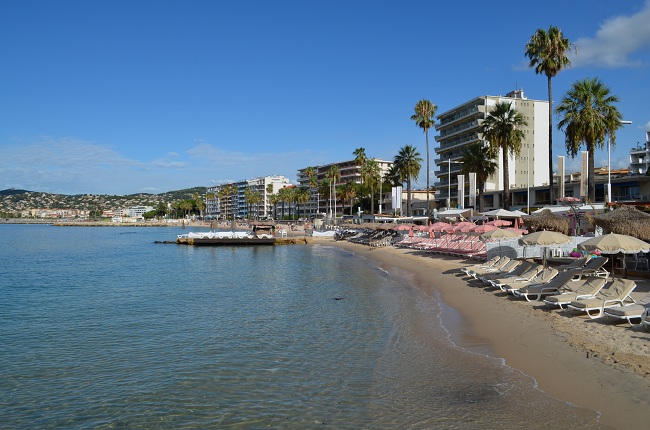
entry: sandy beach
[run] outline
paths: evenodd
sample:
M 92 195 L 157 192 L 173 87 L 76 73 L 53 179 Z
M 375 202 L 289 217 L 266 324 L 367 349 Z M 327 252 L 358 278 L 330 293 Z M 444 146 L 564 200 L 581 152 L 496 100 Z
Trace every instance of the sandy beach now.
M 600 411 L 602 423 L 619 429 L 646 428 L 650 420 L 650 334 L 638 328 L 632 328 L 626 323 L 617 323 L 607 319 L 591 320 L 585 316 L 568 311 L 546 308 L 542 302 L 529 302 L 484 289 L 481 283 L 461 276 L 458 268 L 478 262 L 450 257 L 445 257 L 413 250 L 390 247 L 373 248 L 344 241 L 336 242 L 330 238 L 315 240 L 311 243 L 337 246 L 364 257 L 374 259 L 387 271 L 399 267 L 415 274 L 417 287 L 425 289 L 428 295 L 438 294 L 447 305 L 457 310 L 467 325 L 462 331 L 465 340 L 485 342 L 494 356 L 503 358 L 506 364 L 534 378 L 540 389 L 554 397 L 582 408 Z M 637 280 L 637 289 L 633 295 L 638 298 L 650 291 L 650 280 Z

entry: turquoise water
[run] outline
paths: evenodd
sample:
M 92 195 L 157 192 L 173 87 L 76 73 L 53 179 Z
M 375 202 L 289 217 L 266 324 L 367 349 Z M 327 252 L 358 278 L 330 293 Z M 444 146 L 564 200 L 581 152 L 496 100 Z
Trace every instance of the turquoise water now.
M 408 273 L 386 272 L 374 263 L 336 248 L 319 245 L 264 247 L 200 247 L 154 244 L 155 240 L 174 240 L 181 230 L 173 228 L 60 227 L 0 224 L 0 429 L 57 428 L 92 429 L 101 428 L 411 428 L 415 429 L 534 428 L 599 428 L 594 411 L 580 410 L 536 390 L 534 380 L 490 357 L 486 345 L 462 345 L 464 327 L 456 312 L 414 286 Z

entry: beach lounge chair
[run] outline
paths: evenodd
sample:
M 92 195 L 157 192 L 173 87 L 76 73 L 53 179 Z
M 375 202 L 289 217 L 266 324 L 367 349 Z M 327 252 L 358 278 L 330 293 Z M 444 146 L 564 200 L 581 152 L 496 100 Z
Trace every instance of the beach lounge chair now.
M 501 290 L 506 292 L 513 295 L 513 291 L 531 285 L 546 284 L 556 277 L 559 272 L 553 268 L 545 268 L 532 278 L 528 280 L 518 281 L 500 285 Z
M 508 272 L 496 272 L 488 273 L 478 277 L 482 281 L 488 285 L 492 279 L 493 280 L 506 276 L 504 275 L 511 276 L 520 276 L 532 267 L 532 263 L 524 261 L 513 267 L 515 268 Z
M 579 258 L 578 258 L 571 262 L 571 263 L 555 267 L 559 272 L 567 271 L 568 270 L 579 269 L 584 268 L 584 267 L 589 261 L 593 257 L 587 256 Z
M 596 257 L 589 260 L 581 270 L 581 272 L 579 275 L 579 279 L 583 277 L 590 276 L 595 276 L 607 278 L 609 276 L 609 272 L 603 266 L 610 260 L 606 257 Z
M 507 276 L 500 277 L 489 282 L 494 288 L 500 288 L 500 286 L 507 283 L 522 282 L 530 281 L 534 277 L 543 270 L 543 266 L 539 264 L 533 264 L 527 271 L 519 275 L 513 276 Z
M 625 302 L 630 301 L 635 304 L 635 300 L 629 296 L 635 288 L 636 284 L 633 280 L 623 279 L 615 279 L 607 285 L 594 297 L 587 297 L 583 298 L 579 297 L 568 305 L 568 308 L 575 311 L 584 312 L 592 319 L 598 318 L 602 316 L 605 308 L 623 306 Z
M 489 276 L 499 276 L 497 275 L 504 276 L 513 273 L 513 270 L 517 268 L 522 262 L 518 260 L 512 259 L 509 262 L 499 269 L 493 268 L 494 269 L 486 268 L 486 272 L 476 277 L 478 279 L 483 280 L 484 277 Z
M 572 291 L 564 291 L 557 295 L 548 296 L 544 299 L 544 303 L 549 306 L 557 306 L 562 309 L 571 302 L 579 297 L 594 297 L 604 286 L 606 282 L 606 279 L 597 277 L 590 277 L 577 280 L 565 285 L 565 289 L 572 289 Z
M 631 324 L 636 327 L 642 327 L 649 331 L 650 331 L 650 308 L 646 308 L 645 312 L 640 316 L 641 322 L 638 324 Z
M 643 324 L 644 318 L 650 308 L 650 301 L 647 300 L 642 303 L 627 304 L 622 306 L 603 308 L 603 315 L 609 318 L 621 320 L 625 320 L 632 326 L 639 326 Z M 638 324 L 632 322 L 638 320 Z
M 513 290 L 512 293 L 516 296 L 525 298 L 527 301 L 540 300 L 545 296 L 556 294 L 558 294 L 568 288 L 567 284 L 574 282 L 574 278 L 577 274 L 577 270 L 570 270 L 559 273 L 549 283 L 533 284 Z
M 501 257 L 497 256 L 496 256 L 483 263 L 465 267 L 460 268 L 460 271 L 465 273 L 467 274 L 468 272 L 481 267 L 491 267 L 499 261 Z
M 502 256 L 496 264 L 489 268 L 480 268 L 480 267 L 468 272 L 467 274 L 475 278 L 483 274 L 490 272 L 492 268 L 500 269 L 508 263 L 511 259 L 506 256 Z

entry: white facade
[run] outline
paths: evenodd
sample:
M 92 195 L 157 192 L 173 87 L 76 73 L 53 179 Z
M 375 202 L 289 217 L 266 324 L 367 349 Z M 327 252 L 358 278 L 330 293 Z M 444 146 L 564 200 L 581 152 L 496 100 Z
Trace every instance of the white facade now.
M 134 206 L 124 209 L 122 212 L 122 216 L 125 216 L 138 219 L 143 218 L 143 214 L 147 212 L 154 210 L 154 208 L 150 206 Z
M 221 218 L 222 216 L 246 218 L 249 215 L 256 218 L 272 216 L 273 212 L 273 206 L 269 201 L 269 195 L 277 193 L 279 189 L 283 188 L 290 185 L 288 178 L 280 175 L 267 176 L 209 187 L 206 192 L 215 194 L 215 199 L 207 199 L 206 204 L 206 212 L 207 216 Z M 262 201 L 259 205 L 252 205 L 250 208 L 246 200 L 246 189 L 249 189 L 260 194 Z M 219 198 L 220 191 L 230 185 L 233 193 L 228 198 L 223 201 Z M 268 193 L 267 189 L 270 185 L 274 191 Z M 249 209 L 253 212 L 249 214 Z
M 547 101 L 532 100 L 525 98 L 522 90 L 516 90 L 504 96 L 479 96 L 437 116 L 438 122 L 435 129 L 440 133 L 435 138 L 439 145 L 434 151 L 440 156 L 434 160 L 437 167 L 435 174 L 439 179 L 435 184 L 439 191 L 437 195 L 439 208 L 445 206 L 448 197 L 453 200 L 458 198 L 456 177 L 461 171 L 461 165 L 453 162 L 460 160 L 470 145 L 481 142 L 487 145 L 480 130 L 485 119 L 494 106 L 499 102 L 510 102 L 517 111 L 522 114 L 528 125 L 522 129 L 524 136 L 520 155 L 509 157 L 509 175 L 511 188 L 525 188 L 529 186 L 541 186 L 549 183 L 548 160 L 548 127 L 549 121 Z M 498 167 L 497 173 L 486 180 L 485 191 L 501 191 L 503 187 L 503 168 L 501 150 L 496 160 Z M 465 181 L 465 198 L 469 200 L 469 181 L 466 174 Z

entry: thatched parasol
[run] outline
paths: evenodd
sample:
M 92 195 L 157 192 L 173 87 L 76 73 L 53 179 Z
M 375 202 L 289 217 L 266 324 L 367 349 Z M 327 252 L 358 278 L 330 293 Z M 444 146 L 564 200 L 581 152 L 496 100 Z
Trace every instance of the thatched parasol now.
M 607 233 L 614 233 L 632 236 L 646 241 L 650 241 L 650 215 L 643 212 L 630 205 L 624 205 L 612 211 L 591 218 L 593 224 L 602 228 Z
M 550 230 L 559 232 L 567 235 L 569 231 L 569 220 L 565 217 L 555 214 L 549 210 L 546 209 L 536 214 L 529 216 L 524 219 L 524 223 L 529 230 Z

